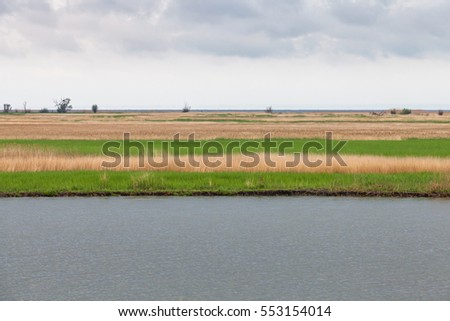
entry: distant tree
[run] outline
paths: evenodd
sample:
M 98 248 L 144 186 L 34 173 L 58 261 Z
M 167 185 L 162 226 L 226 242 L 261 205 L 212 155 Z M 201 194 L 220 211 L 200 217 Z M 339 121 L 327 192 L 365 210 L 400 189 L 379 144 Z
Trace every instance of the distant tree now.
M 393 115 L 397 114 L 397 110 L 395 109 L 391 109 L 390 112 L 391 115 Z
M 27 104 L 26 100 L 23 104 L 24 112 L 25 113 L 27 113 Z
M 12 110 L 12 106 L 9 104 L 4 104 L 3 109 L 4 107 L 4 112 L 7 113 L 8 113 Z
M 444 115 L 444 111 L 443 110 L 439 110 L 438 113 L 439 117 L 440 116 Z
M 265 112 L 268 113 L 272 114 L 273 112 L 272 106 L 268 106 L 267 108 L 266 106 Z
M 98 109 L 98 105 L 97 104 L 93 104 L 95 105 L 92 105 L 92 111 L 93 113 L 97 113 Z
M 191 110 L 191 106 L 186 102 L 183 108 L 182 107 L 182 111 L 183 113 L 188 112 Z
M 411 112 L 411 109 L 405 108 L 399 113 L 402 115 L 406 115 L 411 114 L 412 110 Z
M 49 113 L 49 110 L 46 108 L 42 108 L 42 110 L 41 108 L 39 112 L 42 113 Z
M 69 98 L 63 98 L 65 99 L 55 100 L 54 102 L 58 113 L 66 113 L 71 110 L 72 110 L 72 106 L 70 104 L 71 99 Z

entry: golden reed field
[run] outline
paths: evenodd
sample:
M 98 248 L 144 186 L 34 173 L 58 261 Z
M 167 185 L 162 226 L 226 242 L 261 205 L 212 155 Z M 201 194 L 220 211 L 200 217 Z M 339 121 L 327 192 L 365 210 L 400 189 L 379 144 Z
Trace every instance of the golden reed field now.
M 409 138 L 450 138 L 450 114 L 440 116 L 435 113 L 416 112 L 411 115 L 392 115 L 388 113 L 380 116 L 369 113 L 293 113 L 235 112 L 231 113 L 195 112 L 184 113 L 178 112 L 151 112 L 147 113 L 124 113 L 18 114 L 0 115 L 0 139 L 77 139 L 81 140 L 108 139 L 122 139 L 125 133 L 131 133 L 132 139 L 170 139 L 179 132 L 183 138 L 194 132 L 196 139 L 230 138 L 243 139 L 260 139 L 269 131 L 273 138 L 322 138 L 325 132 L 332 131 L 335 139 L 388 140 L 397 140 Z M 195 156 L 200 166 L 191 166 L 181 167 L 176 165 L 173 158 L 169 159 L 167 167 L 155 168 L 146 163 L 144 167 L 138 166 L 138 158 L 131 158 L 131 167 L 125 168 L 122 164 L 110 170 L 161 170 L 184 171 L 260 171 L 354 173 L 444 172 L 450 172 L 450 162 L 447 158 L 429 157 L 392 157 L 343 155 L 347 167 L 334 162 L 331 166 L 308 167 L 301 162 L 298 166 L 293 167 L 285 165 L 293 156 L 272 156 L 276 163 L 274 167 L 269 166 L 263 162 L 251 167 L 242 167 L 242 161 L 252 160 L 242 155 L 234 155 L 231 166 L 225 166 L 225 159 L 214 159 L 222 162 L 221 166 L 214 168 L 204 165 L 202 156 Z M 93 156 L 66 154 L 56 151 L 14 146 L 0 148 L 0 172 L 28 171 L 104 170 L 102 162 L 109 159 L 99 156 Z M 324 156 L 314 156 L 318 159 Z
M 14 147 L 0 148 L 0 171 L 4 172 L 41 171 L 103 170 L 114 170 L 118 171 L 134 170 L 153 171 L 164 170 L 190 172 L 222 172 L 226 171 L 271 172 L 302 172 L 345 173 L 379 173 L 383 174 L 413 172 L 431 172 L 450 173 L 450 161 L 444 158 L 430 157 L 391 157 L 375 156 L 343 155 L 342 159 L 346 162 L 344 166 L 333 160 L 331 166 L 326 166 L 325 156 L 317 155 L 310 155 L 309 162 L 322 161 L 322 165 L 315 167 L 305 166 L 304 161 L 300 161 L 296 167 L 287 167 L 287 163 L 293 161 L 293 155 L 280 156 L 271 154 L 271 160 L 275 161 L 275 166 L 270 166 L 263 161 L 265 155 L 259 154 L 260 161 L 256 166 L 244 167 L 243 162 L 250 163 L 255 159 L 242 155 L 234 154 L 228 167 L 226 157 L 212 157 L 205 161 L 213 162 L 220 161 L 221 165 L 214 168 L 206 165 L 203 156 L 197 155 L 193 159 L 200 164 L 197 166 L 189 165 L 188 156 L 180 156 L 180 160 L 185 163 L 185 168 L 177 165 L 172 155 L 168 159 L 168 165 L 163 167 L 150 166 L 144 159 L 144 166 L 140 166 L 138 157 L 130 157 L 129 166 L 125 167 L 123 160 L 120 165 L 113 168 L 106 168 L 102 166 L 104 161 L 111 162 L 111 158 L 100 156 L 92 156 L 72 155 L 34 148 Z M 162 157 L 154 157 L 155 162 L 161 163 Z
M 368 112 L 362 113 L 293 113 L 235 112 L 231 113 L 195 112 L 184 113 L 178 112 L 150 112 L 146 113 L 86 113 L 58 114 L 16 114 L 0 115 L 0 139 L 122 139 L 125 132 L 130 133 L 133 139 L 169 139 L 179 132 L 183 138 L 194 132 L 197 139 L 229 138 L 234 139 L 258 139 L 270 132 L 272 137 L 287 138 L 323 138 L 325 131 L 332 131 L 335 139 L 390 140 L 397 140 L 409 138 L 450 138 L 450 113 L 439 116 L 435 113 L 417 112 L 411 115 L 391 115 L 387 113 L 381 116 L 372 115 Z

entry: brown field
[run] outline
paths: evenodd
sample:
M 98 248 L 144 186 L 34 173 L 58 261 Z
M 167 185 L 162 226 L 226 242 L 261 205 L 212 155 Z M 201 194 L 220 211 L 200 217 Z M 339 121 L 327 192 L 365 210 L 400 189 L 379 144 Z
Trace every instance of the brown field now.
M 147 113 L 105 113 L 37 114 L 0 114 L 0 139 L 121 139 L 126 131 L 134 139 L 170 139 L 178 132 L 184 137 L 194 132 L 197 139 L 230 138 L 261 138 L 269 131 L 273 137 L 288 138 L 322 138 L 326 131 L 333 131 L 335 139 L 363 139 L 367 140 L 380 139 L 398 140 L 408 138 L 450 138 L 450 112 L 440 117 L 436 113 L 416 112 L 411 115 L 394 115 L 386 114 L 382 116 L 371 115 L 369 112 L 361 113 L 340 112 L 336 113 L 279 113 L 269 114 L 261 112 L 225 112 L 221 113 L 207 112 L 151 112 Z
M 92 156 L 70 155 L 53 151 L 16 147 L 0 148 L 0 172 L 7 172 L 67 171 L 72 170 L 142 170 L 148 171 L 165 170 L 190 172 L 233 171 L 266 172 L 311 172 L 342 173 L 379 173 L 386 174 L 395 173 L 428 172 L 450 173 L 450 160 L 445 158 L 425 157 L 402 157 L 362 156 L 346 155 L 342 156 L 347 166 L 343 166 L 335 161 L 330 166 L 326 166 L 324 156 L 315 155 L 310 157 L 310 161 L 322 160 L 322 165 L 317 167 L 306 167 L 303 161 L 296 167 L 287 167 L 286 163 L 292 160 L 292 155 L 285 156 L 271 155 L 271 159 L 276 163 L 273 167 L 268 165 L 263 161 L 252 167 L 243 167 L 242 162 L 249 162 L 254 159 L 241 155 L 233 155 L 230 166 L 226 166 L 226 159 L 222 157 L 209 158 L 209 162 L 219 161 L 223 164 L 215 168 L 206 165 L 203 156 L 195 156 L 195 161 L 200 162 L 198 166 L 189 165 L 187 156 L 179 159 L 187 164 L 184 168 L 177 165 L 172 157 L 168 159 L 168 165 L 164 167 L 156 167 L 149 165 L 146 160 L 143 167 L 139 166 L 139 159 L 135 157 L 130 159 L 130 166 L 125 168 L 123 163 L 113 168 L 106 168 L 101 165 L 105 161 L 112 162 L 110 158 L 99 156 Z M 264 154 L 259 154 L 260 159 L 264 160 Z M 160 163 L 161 157 L 154 160 Z

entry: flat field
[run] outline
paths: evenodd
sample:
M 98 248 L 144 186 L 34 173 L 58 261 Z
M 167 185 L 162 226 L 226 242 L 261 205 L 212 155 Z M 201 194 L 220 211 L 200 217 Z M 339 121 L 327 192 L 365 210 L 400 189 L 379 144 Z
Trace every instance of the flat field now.
M 350 112 L 322 113 L 285 113 L 243 112 L 217 113 L 211 112 L 150 112 L 146 113 L 86 113 L 58 114 L 54 113 L 44 114 L 0 114 L 0 139 L 45 139 L 98 140 L 121 139 L 124 133 L 130 133 L 133 139 L 170 139 L 179 132 L 182 138 L 194 133 L 197 139 L 260 139 L 267 133 L 271 133 L 272 137 L 285 138 L 323 138 L 325 132 L 332 131 L 336 139 L 369 140 L 398 140 L 410 138 L 450 138 L 450 112 L 440 116 L 436 113 L 424 112 L 416 112 L 410 115 L 398 115 L 385 114 L 381 116 L 373 115 L 369 112 L 359 113 Z
M 196 194 L 217 195 L 309 193 L 324 195 L 338 195 L 450 196 L 450 114 L 441 116 L 428 112 L 415 112 L 410 115 L 401 115 L 341 112 L 331 113 L 299 113 L 227 112 L 222 113 L 206 112 L 151 112 L 143 113 L 0 114 L 0 196 L 51 195 L 192 195 Z M 347 141 L 339 151 L 346 165 L 335 162 L 326 166 L 325 148 L 311 149 L 312 161 L 322 161 L 321 166 L 310 166 L 303 161 L 294 166 L 289 165 L 304 146 L 313 141 L 320 146 L 326 146 L 325 132 L 333 132 L 333 147 Z M 123 138 L 125 133 L 129 133 L 132 141 L 142 143 L 145 158 L 149 155 L 148 141 L 153 144 L 153 160 L 159 163 L 167 150 L 168 165 L 160 167 L 146 163 L 141 167 L 137 148 L 132 148 L 128 154 L 124 149 Z M 112 160 L 103 154 L 102 147 L 108 141 L 116 141 L 120 146 L 113 150 L 124 160 L 124 155 L 129 154 L 130 167 L 121 163 L 111 168 L 104 168 L 104 161 Z M 182 149 L 177 153 L 164 147 L 164 141 L 171 141 L 178 132 L 182 141 L 194 134 L 200 145 L 192 149 Z M 213 159 L 225 164 L 229 155 L 233 156 L 229 164 L 213 167 L 205 163 L 205 144 L 215 141 L 216 151 L 222 154 Z M 267 154 L 261 143 L 268 132 L 275 144 L 269 154 L 275 165 L 268 165 L 265 161 Z M 188 165 L 181 168 L 177 163 L 177 158 Z M 249 141 L 253 143 L 252 149 L 243 148 Z M 285 142 L 290 142 L 290 147 L 281 152 Z M 256 159 L 257 163 L 252 166 L 242 166 Z M 231 143 L 237 144 L 237 148 L 227 150 Z M 201 165 L 190 166 L 189 159 Z

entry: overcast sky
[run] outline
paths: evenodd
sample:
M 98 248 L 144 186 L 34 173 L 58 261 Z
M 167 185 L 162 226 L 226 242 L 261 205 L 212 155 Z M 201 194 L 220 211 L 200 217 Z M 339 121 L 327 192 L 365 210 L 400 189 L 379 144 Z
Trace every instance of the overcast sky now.
M 75 108 L 87 108 L 96 102 L 101 108 L 181 108 L 186 100 L 194 108 L 263 108 L 270 105 L 276 108 L 379 108 L 394 106 L 425 107 L 450 106 L 450 1 L 442 0 L 141 0 L 0 0 L 0 103 L 10 103 L 18 109 L 25 100 L 31 108 L 52 107 L 55 98 L 70 97 Z

